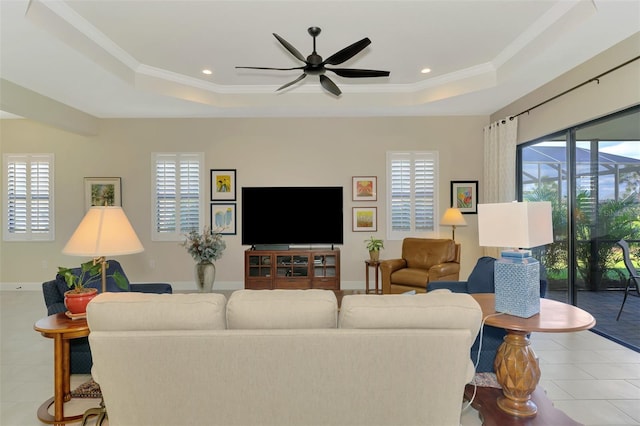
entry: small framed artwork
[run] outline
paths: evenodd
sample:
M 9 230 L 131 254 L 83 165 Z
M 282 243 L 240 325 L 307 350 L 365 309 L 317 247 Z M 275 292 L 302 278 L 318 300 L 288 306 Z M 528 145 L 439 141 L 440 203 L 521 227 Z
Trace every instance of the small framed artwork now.
M 225 170 L 217 169 L 211 169 L 211 201 L 236 201 L 236 169 L 229 169 Z
M 215 204 L 211 203 L 211 229 L 224 235 L 236 235 L 237 231 L 236 218 L 237 216 L 236 203 L 217 203 Z
M 373 232 L 377 231 L 377 207 L 352 207 L 353 213 L 353 232 Z
M 377 176 L 354 176 L 352 179 L 352 201 L 377 201 Z
M 93 206 L 122 206 L 121 195 L 121 177 L 84 177 L 85 197 L 85 204 L 86 210 Z
M 462 214 L 477 214 L 478 192 L 478 181 L 451 181 L 451 205 L 459 209 Z

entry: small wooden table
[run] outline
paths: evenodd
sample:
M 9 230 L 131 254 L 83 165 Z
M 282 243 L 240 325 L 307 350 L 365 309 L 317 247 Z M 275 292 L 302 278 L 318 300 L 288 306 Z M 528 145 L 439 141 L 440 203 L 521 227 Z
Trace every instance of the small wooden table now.
M 64 417 L 64 402 L 71 400 L 69 356 L 69 343 L 71 339 L 81 338 L 89 335 L 89 329 L 86 319 L 70 319 L 63 313 L 58 313 L 39 320 L 34 324 L 34 329 L 39 332 L 45 337 L 54 339 L 54 396 L 43 403 L 38 409 L 37 416 L 43 423 L 61 425 L 71 422 L 76 422 L 82 419 L 83 414 L 68 417 Z M 53 403 L 54 407 L 54 415 L 49 414 L 48 409 Z
M 374 267 L 375 294 L 381 294 L 381 290 L 379 290 L 379 270 L 380 260 L 376 261 L 368 259 L 370 260 L 365 260 L 366 268 L 365 280 L 366 286 L 366 294 L 370 294 L 369 279 L 369 269 Z
M 523 318 L 506 314 L 495 315 L 495 295 L 491 293 L 485 294 L 471 294 L 481 307 L 486 324 L 505 329 L 507 333 L 502 344 L 498 349 L 494 363 L 497 379 L 502 387 L 502 394 L 496 399 L 497 406 L 504 412 L 513 416 L 524 418 L 532 417 L 536 415 L 538 409 L 536 404 L 531 397 L 535 390 L 540 378 L 539 362 L 530 344 L 528 336 L 531 332 L 574 332 L 592 328 L 595 324 L 595 319 L 587 312 L 574 306 L 557 301 L 541 298 L 540 303 L 540 313 L 528 318 Z

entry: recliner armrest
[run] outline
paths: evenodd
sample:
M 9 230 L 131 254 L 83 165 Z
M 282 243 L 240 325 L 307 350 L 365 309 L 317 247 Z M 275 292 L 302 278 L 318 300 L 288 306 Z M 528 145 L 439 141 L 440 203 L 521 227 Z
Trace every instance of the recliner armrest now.
M 399 269 L 406 268 L 407 262 L 403 259 L 391 259 L 387 260 L 380 261 L 380 267 L 382 286 L 382 290 L 383 294 L 387 294 L 391 293 L 391 274 Z
M 172 294 L 172 286 L 167 283 L 139 283 L 137 284 L 130 284 L 130 291 L 133 292 L 149 293 L 164 294 Z
M 407 263 L 405 259 L 391 259 L 387 260 L 384 260 L 380 262 L 380 268 L 383 273 L 386 269 L 389 273 L 395 272 L 397 270 L 407 267 Z
M 428 292 L 440 289 L 447 289 L 455 293 L 468 293 L 468 287 L 466 281 L 436 281 L 432 282 L 428 282 L 426 290 Z
M 457 279 L 459 274 L 460 268 L 460 264 L 455 262 L 447 262 L 432 266 L 429 270 L 429 282 L 434 281 L 439 281 L 443 279 Z

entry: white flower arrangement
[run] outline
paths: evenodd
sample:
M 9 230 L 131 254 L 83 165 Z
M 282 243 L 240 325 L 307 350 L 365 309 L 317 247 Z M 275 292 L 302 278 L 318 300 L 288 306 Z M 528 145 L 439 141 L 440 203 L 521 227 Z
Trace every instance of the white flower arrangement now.
M 194 229 L 187 234 L 185 240 L 181 245 L 185 247 L 190 255 L 199 263 L 204 262 L 213 262 L 221 257 L 226 246 L 225 242 L 222 238 L 222 234 L 211 230 L 209 226 L 205 226 L 202 234 L 198 233 L 198 231 Z

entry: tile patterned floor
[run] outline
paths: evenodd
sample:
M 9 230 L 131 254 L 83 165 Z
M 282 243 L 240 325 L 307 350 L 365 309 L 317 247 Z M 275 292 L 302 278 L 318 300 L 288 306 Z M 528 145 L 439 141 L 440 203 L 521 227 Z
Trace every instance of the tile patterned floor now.
M 640 297 L 636 296 L 635 291 L 630 292 L 619 320 L 616 320 L 624 295 L 623 291 L 608 290 L 596 292 L 588 291 L 579 291 L 577 297 L 579 307 L 591 313 L 595 318 L 597 322 L 595 329 L 599 332 L 612 336 L 621 341 L 640 349 Z M 561 301 L 566 302 L 567 298 L 566 292 L 554 291 L 550 291 L 547 295 L 548 298 Z
M 589 331 L 575 333 L 563 333 L 553 334 L 535 333 L 532 337 L 532 344 L 540 360 L 542 373 L 541 385 L 557 407 L 574 419 L 586 425 L 640 425 L 640 354 L 630 350 Z M 42 402 L 53 395 L 53 342 L 41 336 L 33 330 L 33 323 L 46 314 L 42 293 L 35 291 L 0 291 L 0 426 L 42 426 L 36 417 L 36 410 Z M 99 400 L 72 400 L 66 407 L 67 413 L 81 413 L 88 408 L 98 406 Z M 461 424 L 465 426 L 480 425 L 476 410 L 468 409 L 462 413 Z M 89 376 L 74 375 L 71 382 L 74 387 L 88 380 Z

